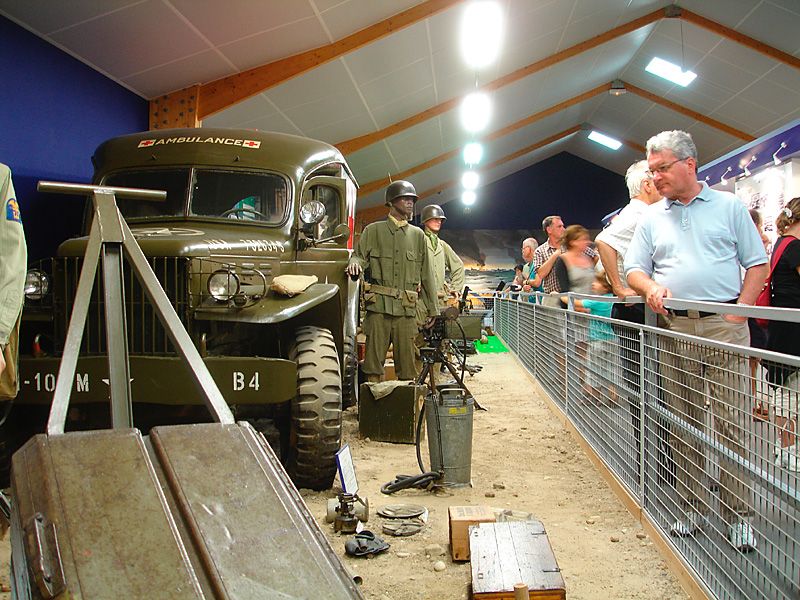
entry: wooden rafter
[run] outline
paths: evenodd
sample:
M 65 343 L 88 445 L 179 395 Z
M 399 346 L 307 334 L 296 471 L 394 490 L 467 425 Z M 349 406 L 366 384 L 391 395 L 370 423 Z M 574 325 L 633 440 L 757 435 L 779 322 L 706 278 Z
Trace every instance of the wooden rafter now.
M 681 7 L 675 7 L 675 11 L 679 13 L 679 18 L 720 35 L 740 44 L 763 54 L 773 59 L 800 70 L 800 58 L 793 56 L 774 47 L 757 40 Z
M 400 13 L 330 44 L 295 55 L 202 85 L 200 89 L 200 98 L 199 111 L 201 119 L 312 69 L 438 13 L 462 1 L 460 0 L 427 0 Z
M 497 160 L 489 164 L 481 170 L 484 171 L 489 170 L 509 161 L 546 146 L 575 133 L 582 129 L 583 125 L 576 125 L 561 132 L 548 137 Z M 357 212 L 356 219 L 358 226 L 362 227 L 367 224 L 381 218 L 386 215 L 387 211 L 386 207 L 380 205 L 363 209 Z M 434 195 L 458 184 L 457 180 L 451 180 L 418 194 L 420 199 L 424 199 Z
M 531 124 L 589 99 L 600 94 L 607 92 L 612 84 L 608 83 L 596 87 L 588 91 L 554 105 L 515 122 L 491 133 L 484 138 L 485 141 L 493 141 Z M 439 155 L 427 161 L 393 175 L 392 179 L 404 179 L 450 159 L 458 155 L 460 149 L 455 149 Z M 381 178 L 362 185 L 359 189 L 359 196 L 365 196 L 388 184 L 387 178 Z
M 629 33 L 663 18 L 665 14 L 664 9 L 659 9 L 639 18 L 614 28 L 604 33 L 574 45 L 564 50 L 512 72 L 481 87 L 483 91 L 494 91 L 530 75 L 543 70 L 570 58 Z M 334 144 L 345 154 L 349 154 L 416 125 L 420 123 L 454 109 L 461 98 L 454 98 L 437 105 L 383 129 Z
M 627 90 L 641 97 L 680 113 L 736 137 L 749 142 L 755 139 L 755 137 L 747 133 L 725 124 L 717 120 L 685 107 L 646 90 L 625 82 L 624 85 Z
M 702 16 L 677 6 L 671 5 L 648 14 L 517 70 L 482 87 L 483 91 L 493 91 L 624 35 L 663 18 L 679 18 L 720 35 L 795 68 L 800 69 L 800 59 L 789 54 Z M 344 154 L 348 154 L 456 108 L 459 99 L 451 99 L 375 132 L 356 137 L 336 144 Z M 743 140 L 753 140 L 753 136 L 681 106 L 654 95 L 644 97 L 699 120 Z

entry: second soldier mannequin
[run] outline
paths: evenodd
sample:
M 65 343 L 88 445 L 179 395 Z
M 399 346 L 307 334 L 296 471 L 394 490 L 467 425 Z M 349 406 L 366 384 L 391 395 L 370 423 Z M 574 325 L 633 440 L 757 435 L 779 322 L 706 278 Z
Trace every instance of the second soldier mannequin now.
M 439 205 L 433 204 L 422 208 L 421 219 L 426 238 L 428 256 L 431 263 L 436 287 L 437 303 L 437 312 L 445 307 L 448 297 L 457 297 L 461 294 L 465 282 L 464 265 L 460 258 L 453 250 L 451 246 L 439 238 L 439 232 L 443 223 L 447 219 L 443 210 Z M 424 304 L 424 299 L 421 298 L 417 311 L 420 324 L 426 320 L 427 308 Z M 448 272 L 450 279 L 449 284 L 446 278 Z
M 385 203 L 390 209 L 386 220 L 369 224 L 364 228 L 346 270 L 348 274 L 355 277 L 366 271 L 365 299 L 366 311 L 363 327 L 366 337 L 366 356 L 362 367 L 368 381 L 379 382 L 384 372 L 384 363 L 389 344 L 393 343 L 395 368 L 399 380 L 412 380 L 416 378 L 414 339 L 418 333 L 417 316 L 418 297 L 422 297 L 428 317 L 437 315 L 436 286 L 431 263 L 428 256 L 426 238 L 422 230 L 408 223 L 418 198 L 413 184 L 400 180 L 391 183 L 386 189 Z

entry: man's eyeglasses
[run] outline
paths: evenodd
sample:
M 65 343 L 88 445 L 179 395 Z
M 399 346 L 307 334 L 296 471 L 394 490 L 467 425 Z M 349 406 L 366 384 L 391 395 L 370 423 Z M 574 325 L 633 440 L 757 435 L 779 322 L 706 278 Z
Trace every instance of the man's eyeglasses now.
M 654 169 L 649 170 L 645 173 L 651 178 L 655 177 L 656 174 L 666 174 L 671 168 L 675 164 L 682 161 L 686 160 L 690 157 L 686 157 L 682 159 L 677 159 L 671 162 L 662 165 Z

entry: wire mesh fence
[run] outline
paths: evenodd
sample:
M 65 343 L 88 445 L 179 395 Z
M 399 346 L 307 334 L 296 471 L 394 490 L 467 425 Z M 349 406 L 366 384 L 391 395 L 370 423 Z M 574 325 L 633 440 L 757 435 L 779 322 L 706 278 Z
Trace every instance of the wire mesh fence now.
M 800 390 L 800 358 L 750 348 L 747 323 L 736 324 L 720 315 L 725 306 L 679 301 L 666 318 L 649 313 L 647 326 L 572 310 L 574 300 L 580 310 L 580 296 L 570 296 L 570 310 L 501 297 L 494 302 L 495 330 L 650 518 L 712 597 L 728 599 L 800 599 L 800 502 L 796 428 Z M 768 416 L 753 410 L 759 406 L 769 407 Z

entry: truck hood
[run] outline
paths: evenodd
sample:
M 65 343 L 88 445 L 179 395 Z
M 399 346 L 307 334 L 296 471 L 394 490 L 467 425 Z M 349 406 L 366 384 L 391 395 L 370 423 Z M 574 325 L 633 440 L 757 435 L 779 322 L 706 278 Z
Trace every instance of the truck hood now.
M 132 233 L 146 256 L 221 257 L 279 257 L 292 251 L 293 243 L 280 228 L 271 229 L 237 224 L 232 226 L 205 222 L 182 222 L 146 223 L 136 223 L 130 225 Z M 81 237 L 69 240 L 61 244 L 58 251 L 58 256 L 81 256 L 85 253 L 88 237 Z

